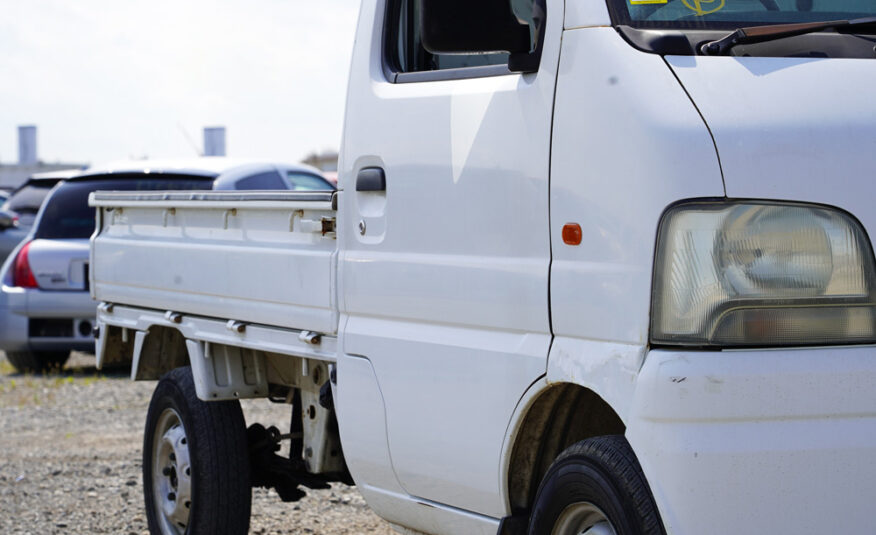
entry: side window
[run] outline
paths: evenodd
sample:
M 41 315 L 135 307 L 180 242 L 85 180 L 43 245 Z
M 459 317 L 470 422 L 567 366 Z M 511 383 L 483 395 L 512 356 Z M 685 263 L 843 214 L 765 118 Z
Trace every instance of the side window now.
M 287 171 L 287 177 L 292 186 L 292 189 L 296 191 L 330 191 L 334 189 L 326 180 L 311 174 L 293 171 Z
M 419 25 L 420 9 L 418 0 L 389 0 L 388 26 L 387 36 L 387 58 L 390 69 L 400 74 L 475 67 L 508 65 L 509 53 L 473 54 L 431 54 L 424 49 L 421 41 Z M 520 21 L 530 25 L 530 31 L 534 34 L 533 13 L 533 0 L 509 0 L 511 6 Z
M 285 190 L 287 188 L 280 175 L 276 172 L 266 172 L 243 178 L 237 181 L 234 189 L 241 190 Z

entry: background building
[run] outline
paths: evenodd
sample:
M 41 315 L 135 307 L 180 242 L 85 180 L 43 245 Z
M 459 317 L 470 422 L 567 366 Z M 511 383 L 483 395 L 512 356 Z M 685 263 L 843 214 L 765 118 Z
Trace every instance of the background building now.
M 65 163 L 61 162 L 47 163 L 39 160 L 37 148 L 37 127 L 32 125 L 18 126 L 18 162 L 14 164 L 5 164 L 0 161 L 0 189 L 11 190 L 17 187 L 33 174 L 42 172 L 86 168 L 88 164 L 78 163 Z
M 338 166 L 338 153 L 335 151 L 324 151 L 322 152 L 314 152 L 308 155 L 302 162 L 303 163 L 317 168 L 324 172 L 337 172 Z

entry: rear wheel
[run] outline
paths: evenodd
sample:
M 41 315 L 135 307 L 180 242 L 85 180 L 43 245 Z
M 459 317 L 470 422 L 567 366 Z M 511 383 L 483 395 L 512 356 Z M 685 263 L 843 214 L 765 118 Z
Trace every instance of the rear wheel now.
M 10 363 L 21 373 L 30 372 L 39 372 L 48 370 L 61 368 L 67 360 L 69 356 L 69 351 L 7 351 L 6 356 Z
M 661 535 L 665 534 L 653 497 L 635 455 L 623 436 L 604 436 L 584 440 L 565 450 L 550 467 L 539 488 L 529 526 L 529 535 Z
M 163 535 L 205 535 L 219 533 L 231 535 L 244 535 L 248 532 L 251 502 L 250 471 L 244 418 L 239 403 L 235 401 L 203 402 L 197 398 L 190 368 L 177 368 L 161 378 L 154 392 L 148 412 L 144 440 L 143 463 L 144 488 L 147 518 L 151 533 Z

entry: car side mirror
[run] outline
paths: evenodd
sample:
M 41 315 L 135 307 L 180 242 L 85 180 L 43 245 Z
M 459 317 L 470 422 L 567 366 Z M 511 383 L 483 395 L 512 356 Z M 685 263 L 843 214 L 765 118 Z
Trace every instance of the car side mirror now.
M 5 230 L 17 226 L 17 222 L 18 218 L 13 214 L 9 212 L 0 210 L 0 230 Z
M 536 52 L 531 52 L 531 38 L 529 25 L 521 24 L 514 13 L 509 0 L 421 0 L 420 27 L 423 47 L 431 54 L 468 54 L 506 52 L 512 54 L 508 65 L 512 71 L 531 72 L 537 69 L 538 57 L 533 67 L 532 61 L 521 61 L 525 58 L 530 58 Z M 543 1 L 536 0 L 536 4 L 543 4 Z

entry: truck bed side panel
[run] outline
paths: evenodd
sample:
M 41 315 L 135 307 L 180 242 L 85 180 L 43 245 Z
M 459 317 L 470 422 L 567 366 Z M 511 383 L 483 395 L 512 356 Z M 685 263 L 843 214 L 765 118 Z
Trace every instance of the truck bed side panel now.
M 92 241 L 92 254 L 101 260 L 93 264 L 92 287 L 96 300 L 204 316 L 334 334 L 337 329 L 333 268 L 336 255 L 336 242 L 333 232 L 324 233 L 334 216 L 330 200 L 299 200 L 301 195 L 275 193 L 275 198 L 242 194 L 210 194 L 209 198 L 160 200 L 153 194 L 136 196 L 100 193 L 91 201 L 101 209 L 100 227 Z

